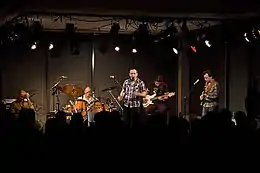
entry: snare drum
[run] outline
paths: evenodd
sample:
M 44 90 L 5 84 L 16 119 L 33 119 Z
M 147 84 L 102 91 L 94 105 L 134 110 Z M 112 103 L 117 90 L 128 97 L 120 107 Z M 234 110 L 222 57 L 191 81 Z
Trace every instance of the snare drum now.
M 107 104 L 105 104 L 103 105 L 104 111 L 111 112 L 111 109 L 109 105 Z
M 68 104 L 69 105 L 65 105 L 62 109 L 63 112 L 64 110 L 64 112 L 69 114 L 73 114 L 73 107 L 72 106 Z

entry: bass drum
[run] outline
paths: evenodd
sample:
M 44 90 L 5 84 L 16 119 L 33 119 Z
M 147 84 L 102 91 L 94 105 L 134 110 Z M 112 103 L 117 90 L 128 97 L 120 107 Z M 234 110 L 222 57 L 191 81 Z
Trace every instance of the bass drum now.
M 87 107 L 87 102 L 83 100 L 79 100 L 75 101 L 75 107 L 77 111 L 77 113 L 81 113 L 83 118 L 86 119 L 87 117 L 88 112 L 87 114 L 88 111 L 86 110 L 88 110 Z
M 93 104 L 92 108 L 92 112 L 95 113 L 97 113 L 105 110 L 104 109 L 102 102 L 98 101 L 97 101 Z

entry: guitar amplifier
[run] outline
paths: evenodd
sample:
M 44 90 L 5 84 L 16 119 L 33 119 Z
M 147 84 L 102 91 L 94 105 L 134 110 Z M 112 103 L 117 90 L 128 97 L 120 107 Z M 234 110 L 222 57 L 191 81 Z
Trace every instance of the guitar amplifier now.
M 15 99 L 3 99 L 2 101 L 3 107 L 4 105 L 4 110 L 10 110 L 11 106 L 11 104 L 15 101 L 17 100 Z

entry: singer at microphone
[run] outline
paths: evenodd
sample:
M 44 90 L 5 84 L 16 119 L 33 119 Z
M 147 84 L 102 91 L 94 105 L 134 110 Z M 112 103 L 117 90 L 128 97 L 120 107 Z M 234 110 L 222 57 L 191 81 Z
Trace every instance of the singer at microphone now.
M 203 72 L 203 75 L 205 82 L 204 90 L 203 90 L 201 95 L 200 96 L 201 104 L 200 104 L 202 107 L 202 117 L 206 115 L 210 112 L 214 112 L 218 111 L 219 103 L 219 93 L 220 89 L 219 84 L 213 77 L 213 76 L 209 70 Z
M 143 102 L 143 98 L 146 97 L 146 88 L 145 84 L 142 80 L 138 78 L 138 71 L 133 68 L 129 70 L 129 78 L 124 81 L 122 89 L 118 98 L 119 101 L 123 101 L 123 114 L 126 125 L 131 128 L 131 127 L 140 125 L 141 123 L 144 109 L 142 104 Z

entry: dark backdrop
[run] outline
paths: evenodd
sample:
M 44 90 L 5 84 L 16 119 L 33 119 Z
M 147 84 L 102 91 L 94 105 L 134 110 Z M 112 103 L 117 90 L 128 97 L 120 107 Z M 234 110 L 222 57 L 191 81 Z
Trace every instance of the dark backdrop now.
M 9 47 L 2 56 L 2 98 L 15 98 L 19 89 L 24 88 L 36 94 L 32 99 L 42 108 L 38 113 L 42 117 L 51 109 L 52 103 L 52 98 L 49 89 L 56 81 L 59 76 L 63 75 L 68 76 L 68 79 L 63 81 L 62 84 L 77 84 L 83 88 L 88 84 L 92 84 L 98 96 L 107 97 L 107 93 L 100 92 L 104 88 L 115 85 L 113 81 L 108 76 L 115 75 L 121 84 L 128 76 L 128 69 L 135 66 L 139 72 L 139 77 L 148 84 L 158 75 L 164 75 L 169 87 L 170 91 L 176 91 L 177 81 L 177 58 L 168 46 L 151 44 L 147 49 L 138 48 L 138 53 L 134 55 L 131 51 L 132 45 L 128 42 L 120 43 L 121 52 L 116 52 L 113 47 L 111 42 L 106 42 L 106 51 L 99 48 L 105 43 L 102 37 L 95 38 L 94 44 L 95 50 L 95 68 L 93 81 L 91 81 L 91 64 L 93 40 L 88 37 L 82 36 L 79 45 L 80 51 L 80 55 L 72 55 L 69 48 L 69 42 L 65 36 L 57 34 L 54 36 L 49 37 L 55 41 L 57 48 L 50 53 L 47 48 L 47 42 L 41 43 L 37 49 L 32 52 L 28 47 L 20 45 Z M 228 82 L 229 90 L 228 95 L 229 97 L 230 109 L 234 111 L 241 110 L 245 110 L 244 105 L 244 101 L 248 85 L 253 78 L 260 75 L 259 66 L 259 44 L 255 44 L 250 46 L 244 43 L 244 39 L 237 42 L 229 42 L 229 58 L 230 64 L 229 71 L 230 79 Z M 212 48 L 200 48 L 197 53 L 188 53 L 190 64 L 190 83 L 193 83 L 201 74 L 203 70 L 210 69 L 220 83 L 221 89 L 220 103 L 222 108 L 225 106 L 225 61 L 224 42 L 218 44 L 214 44 Z M 196 114 L 200 114 L 199 95 L 203 88 L 204 82 L 200 82 L 193 91 L 190 96 L 190 112 Z M 176 97 L 172 97 L 170 102 L 172 113 L 176 113 Z M 61 94 L 61 103 L 65 105 L 68 100 L 67 95 Z M 119 90 L 114 92 L 117 97 Z

